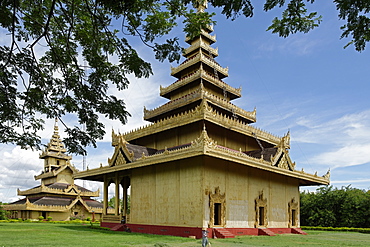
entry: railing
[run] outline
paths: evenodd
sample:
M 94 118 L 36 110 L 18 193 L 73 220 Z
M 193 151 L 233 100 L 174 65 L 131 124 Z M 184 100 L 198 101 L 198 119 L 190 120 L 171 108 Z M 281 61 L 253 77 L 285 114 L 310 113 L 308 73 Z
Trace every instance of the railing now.
M 121 223 L 122 218 L 121 215 L 103 215 L 102 220 L 104 222 L 120 223 Z

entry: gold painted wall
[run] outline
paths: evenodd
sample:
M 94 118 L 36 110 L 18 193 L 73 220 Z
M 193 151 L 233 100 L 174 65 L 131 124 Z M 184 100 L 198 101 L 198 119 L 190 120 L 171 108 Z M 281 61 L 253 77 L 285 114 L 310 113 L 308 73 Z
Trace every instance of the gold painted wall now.
M 137 224 L 201 227 L 209 225 L 212 214 L 210 210 L 210 194 L 215 194 L 215 190 L 218 186 L 221 194 L 225 194 L 225 228 L 254 228 L 256 219 L 255 200 L 262 193 L 267 202 L 267 228 L 288 228 L 289 217 L 288 212 L 288 202 L 293 198 L 299 202 L 299 193 L 297 180 L 230 162 L 208 157 L 199 157 L 132 170 L 131 181 L 131 206 L 130 223 Z
M 256 212 L 255 207 L 255 200 L 263 190 L 263 198 L 267 200 L 267 219 L 268 223 L 267 227 L 274 228 L 284 228 L 288 227 L 289 218 L 288 213 L 288 202 L 293 198 L 299 202 L 299 189 L 297 180 L 288 178 L 283 176 L 244 166 L 233 163 L 215 159 L 207 158 L 207 162 L 205 166 L 205 188 L 214 193 L 216 187 L 219 187 L 221 194 L 225 193 L 226 199 L 226 227 L 232 227 L 251 228 L 255 227 Z M 203 220 L 209 223 L 209 215 Z M 205 211 L 205 216 L 210 214 Z
M 187 226 L 200 227 L 202 224 L 202 187 L 201 166 L 199 166 L 201 158 L 182 160 L 133 170 L 131 180 L 131 206 L 130 223 L 141 224 L 161 225 L 182 226 Z

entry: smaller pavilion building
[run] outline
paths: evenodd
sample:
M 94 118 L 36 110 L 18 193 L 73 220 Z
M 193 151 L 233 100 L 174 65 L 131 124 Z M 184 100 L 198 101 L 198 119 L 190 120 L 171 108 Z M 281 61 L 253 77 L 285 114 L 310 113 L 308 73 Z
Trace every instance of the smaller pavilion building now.
M 41 185 L 24 191 L 18 190 L 18 196 L 25 196 L 25 198 L 3 206 L 5 210 L 12 211 L 11 218 L 34 219 L 38 219 L 42 215 L 46 220 L 49 216 L 54 220 L 62 221 L 76 218 L 81 219 L 85 219 L 89 217 L 93 220 L 100 220 L 102 214 L 103 204 L 90 197 L 99 197 L 99 190 L 94 192 L 75 184 L 73 175 L 79 171 L 69 162 L 73 157 L 66 155 L 66 150 L 59 136 L 57 123 L 54 127 L 54 133 L 50 141 L 45 149 L 40 155 L 40 159 L 44 159 L 44 169 L 40 175 L 35 176 L 35 180 L 41 180 Z

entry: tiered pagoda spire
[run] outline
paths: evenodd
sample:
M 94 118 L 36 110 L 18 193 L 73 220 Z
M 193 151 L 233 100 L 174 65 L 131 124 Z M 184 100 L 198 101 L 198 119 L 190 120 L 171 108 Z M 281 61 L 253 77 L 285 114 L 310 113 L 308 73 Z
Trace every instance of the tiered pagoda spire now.
M 62 141 L 59 134 L 58 122 L 55 118 L 54 131 L 52 137 L 46 147 L 42 152 L 39 157 L 41 158 L 39 159 L 44 159 L 44 169 L 43 173 L 48 173 L 57 169 L 64 165 L 69 164 L 69 162 L 72 158 L 73 157 L 66 154 L 66 150 Z
M 209 26 L 203 30 L 200 35 L 191 39 L 187 37 L 186 42 L 191 45 L 184 50 L 183 56 L 186 60 L 176 67 L 171 67 L 171 75 L 178 79 L 167 87 L 160 87 L 160 95 L 170 100 L 169 102 L 159 107 L 152 110 L 148 110 L 144 107 L 144 119 L 151 122 L 157 122 L 166 118 L 196 107 L 204 100 L 216 110 L 227 116 L 238 119 L 247 124 L 256 122 L 255 111 L 250 112 L 246 111 L 234 105 L 229 101 L 241 97 L 241 88 L 234 88 L 223 81 L 224 78 L 228 77 L 228 68 L 223 67 L 214 60 L 218 55 L 218 49 L 210 46 L 216 42 L 216 36 L 210 34 L 214 31 L 212 26 Z M 204 11 L 205 4 L 198 7 L 198 11 Z

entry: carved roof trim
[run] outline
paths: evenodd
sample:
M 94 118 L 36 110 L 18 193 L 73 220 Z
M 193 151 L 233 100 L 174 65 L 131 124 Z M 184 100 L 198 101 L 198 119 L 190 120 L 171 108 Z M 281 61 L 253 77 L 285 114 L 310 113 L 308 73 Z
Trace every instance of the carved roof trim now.
M 209 53 L 210 53 L 215 57 L 219 56 L 218 55 L 218 48 L 213 48 L 208 44 L 204 42 L 202 38 L 199 38 L 198 40 L 192 43 L 190 47 L 186 48 L 184 51 L 185 56 L 196 50 L 198 50 L 201 48 L 202 48 Z
M 113 130 L 112 132 L 112 145 L 116 147 L 115 148 L 112 158 L 108 158 L 108 162 L 109 166 L 123 165 L 127 163 L 127 160 L 130 164 L 134 159 L 134 153 L 128 150 L 127 146 L 128 142 L 126 141 L 122 135 L 115 135 Z
M 231 86 L 219 79 L 218 79 L 213 75 L 200 68 L 194 72 L 186 76 L 181 78 L 175 82 L 166 87 L 164 87 L 160 86 L 160 96 L 166 97 L 166 95 L 192 82 L 200 78 L 201 78 L 218 87 L 226 90 L 228 93 L 233 95 L 233 99 L 241 97 L 241 88 L 235 88 Z
M 143 156 L 135 161 L 124 166 L 112 167 L 106 166 L 86 171 L 79 172 L 75 177 L 84 178 L 96 175 L 106 174 L 117 171 L 130 169 L 162 163 L 202 155 L 207 155 L 252 167 L 263 170 L 284 175 L 306 181 L 312 184 L 329 184 L 329 180 L 325 174 L 323 177 L 306 173 L 302 171 L 291 170 L 286 167 L 278 167 L 274 166 L 272 161 L 266 161 L 263 157 L 257 158 L 250 156 L 239 150 L 239 151 L 218 145 L 217 143 L 208 136 L 207 132 L 204 128 L 200 136 L 188 145 L 182 146 L 177 149 L 170 150 L 166 147 L 164 151 L 150 156 Z
M 219 64 L 209 57 L 201 53 L 199 53 L 194 56 L 192 56 L 187 59 L 177 67 L 171 67 L 171 74 L 172 76 L 176 76 L 179 72 L 197 63 L 202 62 L 215 69 L 221 74 L 225 77 L 228 77 L 228 67 L 224 68 L 219 65 Z
M 233 113 L 240 117 L 244 118 L 252 122 L 256 122 L 256 109 L 251 112 L 245 110 L 233 104 L 229 101 L 219 97 L 207 91 L 203 88 L 201 83 L 201 85 L 199 88 L 192 92 L 177 99 L 170 101 L 163 105 L 153 109 L 154 110 L 147 110 L 144 106 L 144 119 L 147 120 L 161 115 L 162 114 L 166 113 L 178 108 L 182 107 L 191 103 L 202 99 L 206 99 L 210 102 L 217 106 Z
M 72 165 L 68 162 L 66 164 L 61 166 L 57 169 L 46 173 L 44 173 L 34 176 L 35 180 L 41 179 L 44 178 L 54 177 L 56 176 L 63 171 L 68 168 L 72 171 L 72 174 L 76 173 L 78 170 Z
M 232 130 L 241 133 L 251 136 L 254 134 L 261 140 L 277 145 L 281 140 L 281 138 L 273 135 L 272 134 L 255 127 L 254 127 L 239 120 L 225 115 L 220 113 L 215 110 L 205 102 L 189 111 L 180 113 L 177 115 L 162 119 L 154 123 L 144 126 L 138 128 L 130 131 L 123 134 L 125 139 L 129 141 L 135 139 L 170 129 L 189 124 L 197 121 L 204 120 L 204 119 L 221 126 Z

